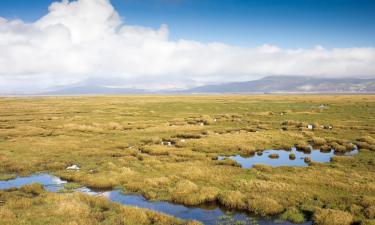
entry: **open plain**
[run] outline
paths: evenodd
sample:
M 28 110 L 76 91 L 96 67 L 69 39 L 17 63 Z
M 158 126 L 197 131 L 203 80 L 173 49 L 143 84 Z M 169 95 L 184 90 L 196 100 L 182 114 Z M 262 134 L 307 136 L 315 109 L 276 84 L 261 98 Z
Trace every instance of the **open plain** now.
M 0 180 L 10 180 L 18 176 L 26 176 L 38 173 L 49 173 L 79 185 L 100 189 L 119 189 L 127 193 L 137 193 L 152 201 L 161 200 L 191 206 L 195 206 L 213 202 L 226 208 L 240 210 L 259 216 L 274 216 L 296 223 L 308 221 L 321 225 L 375 224 L 375 95 L 279 95 L 139 96 L 32 97 L 0 97 Z M 48 193 L 38 184 L 21 188 L 0 191 L 0 224 L 182 224 L 184 221 L 147 210 L 118 205 L 105 199 L 67 191 L 63 193 Z M 332 149 L 336 155 L 327 163 L 308 162 L 308 167 L 255 165 L 251 168 L 243 168 L 235 161 L 229 158 L 218 160 L 218 156 L 230 156 L 235 155 L 252 156 L 268 149 L 279 149 L 288 150 L 295 146 L 300 151 L 308 152 L 310 145 L 323 152 Z M 358 154 L 350 156 L 344 154 L 358 148 Z

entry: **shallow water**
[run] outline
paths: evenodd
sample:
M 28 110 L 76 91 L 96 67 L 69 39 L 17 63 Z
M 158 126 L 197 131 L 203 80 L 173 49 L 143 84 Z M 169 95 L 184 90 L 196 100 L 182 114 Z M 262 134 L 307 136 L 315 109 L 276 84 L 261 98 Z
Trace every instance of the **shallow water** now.
M 112 191 L 108 193 L 104 193 L 110 200 L 127 205 L 136 206 L 142 208 L 147 208 L 156 211 L 165 213 L 180 218 L 190 220 L 196 220 L 204 223 L 205 224 L 212 225 L 221 223 L 224 224 L 233 224 L 228 220 L 234 219 L 234 221 L 242 221 L 246 224 L 256 224 L 267 225 L 276 224 L 287 225 L 292 223 L 276 221 L 270 217 L 269 219 L 253 217 L 243 212 L 229 211 L 222 208 L 216 205 L 209 205 L 198 207 L 189 207 L 177 204 L 175 204 L 163 201 L 150 201 L 146 200 L 143 196 L 139 195 L 130 195 L 124 194 L 120 191 L 116 191 Z M 306 222 L 305 225 L 310 224 L 310 222 Z M 224 218 L 226 214 L 229 218 Z
M 119 190 L 101 192 L 85 187 L 75 189 L 75 191 L 91 195 L 98 195 L 103 196 L 114 202 L 120 203 L 124 205 L 140 207 L 141 208 L 145 208 L 171 215 L 181 219 L 196 220 L 208 225 L 214 225 L 218 224 L 222 225 L 233 224 L 237 221 L 242 221 L 244 225 L 258 224 L 261 225 L 290 225 L 293 223 L 277 221 L 275 218 L 263 218 L 253 217 L 243 212 L 229 211 L 223 209 L 216 205 L 207 205 L 196 207 L 190 207 L 163 201 L 149 201 L 140 195 L 126 194 Z M 0 181 L 0 190 L 12 188 L 18 188 L 24 185 L 35 183 L 39 183 L 43 185 L 47 191 L 56 192 L 63 189 L 66 182 L 57 177 L 46 174 L 38 174 L 27 177 L 20 177 L 7 181 Z M 303 225 L 312 225 L 311 220 L 302 224 Z
M 319 162 L 321 163 L 330 162 L 332 156 L 337 155 L 344 155 L 349 156 L 357 154 L 359 150 L 355 149 L 344 154 L 336 154 L 333 149 L 329 152 L 323 152 L 317 149 L 313 149 L 309 152 L 297 151 L 294 146 L 291 151 L 281 150 L 267 150 L 263 151 L 261 155 L 244 156 L 238 155 L 226 157 L 227 156 L 219 156 L 217 160 L 223 160 L 227 158 L 232 159 L 241 164 L 242 168 L 252 168 L 254 164 L 260 164 L 269 165 L 274 167 L 285 166 L 308 166 L 308 163 L 305 163 L 304 160 L 305 157 L 310 157 L 313 162 Z M 269 158 L 269 154 L 278 154 L 280 158 Z M 289 159 L 289 154 L 294 153 L 296 157 L 295 159 Z
M 2 190 L 12 188 L 19 188 L 25 185 L 28 185 L 34 183 L 38 183 L 44 186 L 45 189 L 51 192 L 56 192 L 64 188 L 64 184 L 68 182 L 64 181 L 57 177 L 49 175 L 50 174 L 37 174 L 27 177 L 17 177 L 17 178 L 6 181 L 0 181 L 0 190 Z

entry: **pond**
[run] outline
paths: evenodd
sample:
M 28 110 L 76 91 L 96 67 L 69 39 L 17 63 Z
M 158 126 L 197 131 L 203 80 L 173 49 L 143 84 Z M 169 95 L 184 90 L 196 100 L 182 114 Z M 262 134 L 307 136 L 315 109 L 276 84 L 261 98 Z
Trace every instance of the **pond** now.
M 204 205 L 196 207 L 188 207 L 183 205 L 162 201 L 150 201 L 146 199 L 141 195 L 127 194 L 119 190 L 106 191 L 102 192 L 85 187 L 75 189 L 75 191 L 91 195 L 103 196 L 114 202 L 120 203 L 124 205 L 140 207 L 141 208 L 145 208 L 171 215 L 181 219 L 196 220 L 208 225 L 214 225 L 221 224 L 225 225 L 233 224 L 237 222 L 243 222 L 238 224 L 249 225 L 253 224 L 262 225 L 290 225 L 293 224 L 285 221 L 278 221 L 277 218 L 265 218 L 255 217 L 243 212 L 233 211 L 226 210 L 214 204 Z M 14 179 L 6 181 L 0 181 L 0 190 L 8 189 L 14 187 L 18 188 L 24 185 L 35 183 L 39 183 L 43 185 L 47 191 L 56 192 L 63 189 L 66 182 L 57 177 L 47 174 L 38 174 L 27 177 L 18 177 Z M 307 221 L 301 225 L 311 225 L 312 221 Z
M 227 158 L 234 160 L 238 163 L 241 164 L 242 168 L 252 168 L 254 164 L 262 164 L 271 166 L 275 167 L 284 166 L 307 166 L 310 165 L 304 161 L 305 157 L 309 157 L 313 162 L 318 162 L 323 163 L 330 162 L 332 156 L 337 155 L 343 155 L 350 156 L 354 155 L 358 153 L 358 149 L 356 148 L 350 152 L 342 153 L 336 153 L 332 150 L 325 152 L 321 151 L 317 149 L 312 149 L 308 152 L 298 151 L 294 146 L 290 151 L 284 150 L 266 150 L 260 153 L 249 156 L 236 155 L 227 157 L 228 156 L 219 156 L 217 160 L 223 160 Z M 295 159 L 290 159 L 289 156 L 291 153 L 295 154 Z M 278 154 L 278 158 L 269 158 L 273 154 Z

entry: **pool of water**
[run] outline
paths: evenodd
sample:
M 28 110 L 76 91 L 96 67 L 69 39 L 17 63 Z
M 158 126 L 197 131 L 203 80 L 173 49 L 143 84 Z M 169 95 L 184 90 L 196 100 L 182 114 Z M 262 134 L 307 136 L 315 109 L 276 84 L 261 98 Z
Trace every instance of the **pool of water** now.
M 102 192 L 85 187 L 75 189 L 75 191 L 91 195 L 96 195 L 103 196 L 114 202 L 120 203 L 124 205 L 140 207 L 141 208 L 145 208 L 171 215 L 181 219 L 196 220 L 208 225 L 215 225 L 219 224 L 226 225 L 232 224 L 241 221 L 243 225 L 250 225 L 254 224 L 265 225 L 291 225 L 292 223 L 281 221 L 277 221 L 277 218 L 263 218 L 255 217 L 243 212 L 225 210 L 217 205 L 212 204 L 195 207 L 189 207 L 164 201 L 150 201 L 146 199 L 141 195 L 127 194 L 119 190 L 105 191 Z M 18 177 L 14 179 L 6 181 L 0 181 L 0 190 L 12 188 L 18 188 L 24 185 L 35 183 L 39 183 L 43 185 L 47 191 L 56 192 L 63 189 L 66 182 L 57 177 L 47 174 L 38 174 L 27 177 Z M 312 221 L 307 221 L 301 225 L 311 225 Z
M 17 177 L 17 178 L 6 181 L 0 181 L 0 190 L 2 190 L 12 188 L 19 188 L 25 185 L 28 185 L 34 183 L 38 183 L 44 186 L 44 188 L 48 191 L 52 192 L 56 192 L 64 188 L 64 184 L 68 181 L 64 181 L 59 178 L 59 177 L 48 175 L 50 174 L 38 174 L 27 177 Z
M 337 154 L 332 150 L 328 152 L 323 152 L 317 149 L 313 149 L 309 152 L 298 151 L 294 146 L 290 151 L 284 150 L 267 150 L 263 151 L 261 155 L 256 154 L 249 156 L 245 156 L 237 155 L 226 157 L 228 156 L 219 156 L 217 160 L 223 160 L 227 158 L 234 160 L 240 164 L 241 164 L 242 168 L 252 168 L 254 164 L 260 164 L 269 165 L 274 167 L 285 166 L 308 166 L 309 164 L 304 161 L 304 157 L 309 157 L 314 162 L 319 162 L 321 163 L 330 162 L 332 156 L 337 155 L 343 155 L 350 156 L 354 155 L 358 153 L 358 149 L 357 148 L 352 151 L 342 154 Z M 272 158 L 268 157 L 272 154 L 278 154 L 280 158 Z M 290 159 L 289 156 L 291 153 L 295 153 L 295 159 Z

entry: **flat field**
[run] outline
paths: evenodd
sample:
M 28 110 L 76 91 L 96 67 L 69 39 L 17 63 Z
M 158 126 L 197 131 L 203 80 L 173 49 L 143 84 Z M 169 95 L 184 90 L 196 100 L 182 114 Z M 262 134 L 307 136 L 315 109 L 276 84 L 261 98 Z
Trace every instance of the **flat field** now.
M 0 98 L 0 180 L 42 172 L 46 172 L 94 188 L 120 188 L 127 192 L 139 193 L 151 200 L 163 200 L 190 205 L 198 205 L 208 202 L 216 202 L 228 208 L 244 210 L 262 216 L 279 215 L 293 222 L 301 221 L 301 217 L 322 225 L 359 223 L 374 224 L 375 212 L 375 95 L 224 95 L 194 96 L 109 96 Z M 18 190 L 0 191 L 0 217 L 9 224 L 23 224 L 21 219 L 43 211 L 44 216 L 33 219 L 50 218 L 57 214 L 76 222 L 71 224 L 92 224 L 96 223 L 115 224 L 175 224 L 181 221 L 151 212 L 106 203 L 106 200 L 74 194 L 69 198 L 64 195 L 44 192 L 34 185 Z M 251 155 L 267 149 L 289 149 L 294 145 L 302 151 L 310 145 L 323 150 L 332 149 L 342 153 L 352 150 L 354 145 L 358 146 L 360 152 L 354 156 L 334 156 L 329 164 L 312 162 L 309 167 L 274 167 L 258 165 L 248 169 L 241 168 L 234 160 L 219 161 L 216 157 L 226 155 Z M 69 210 L 81 210 L 87 218 L 75 218 L 69 214 Z M 56 211 L 53 202 L 64 201 L 67 207 Z M 65 170 L 70 165 L 79 165 L 80 171 Z M 131 215 L 121 222 L 117 218 L 121 213 Z

